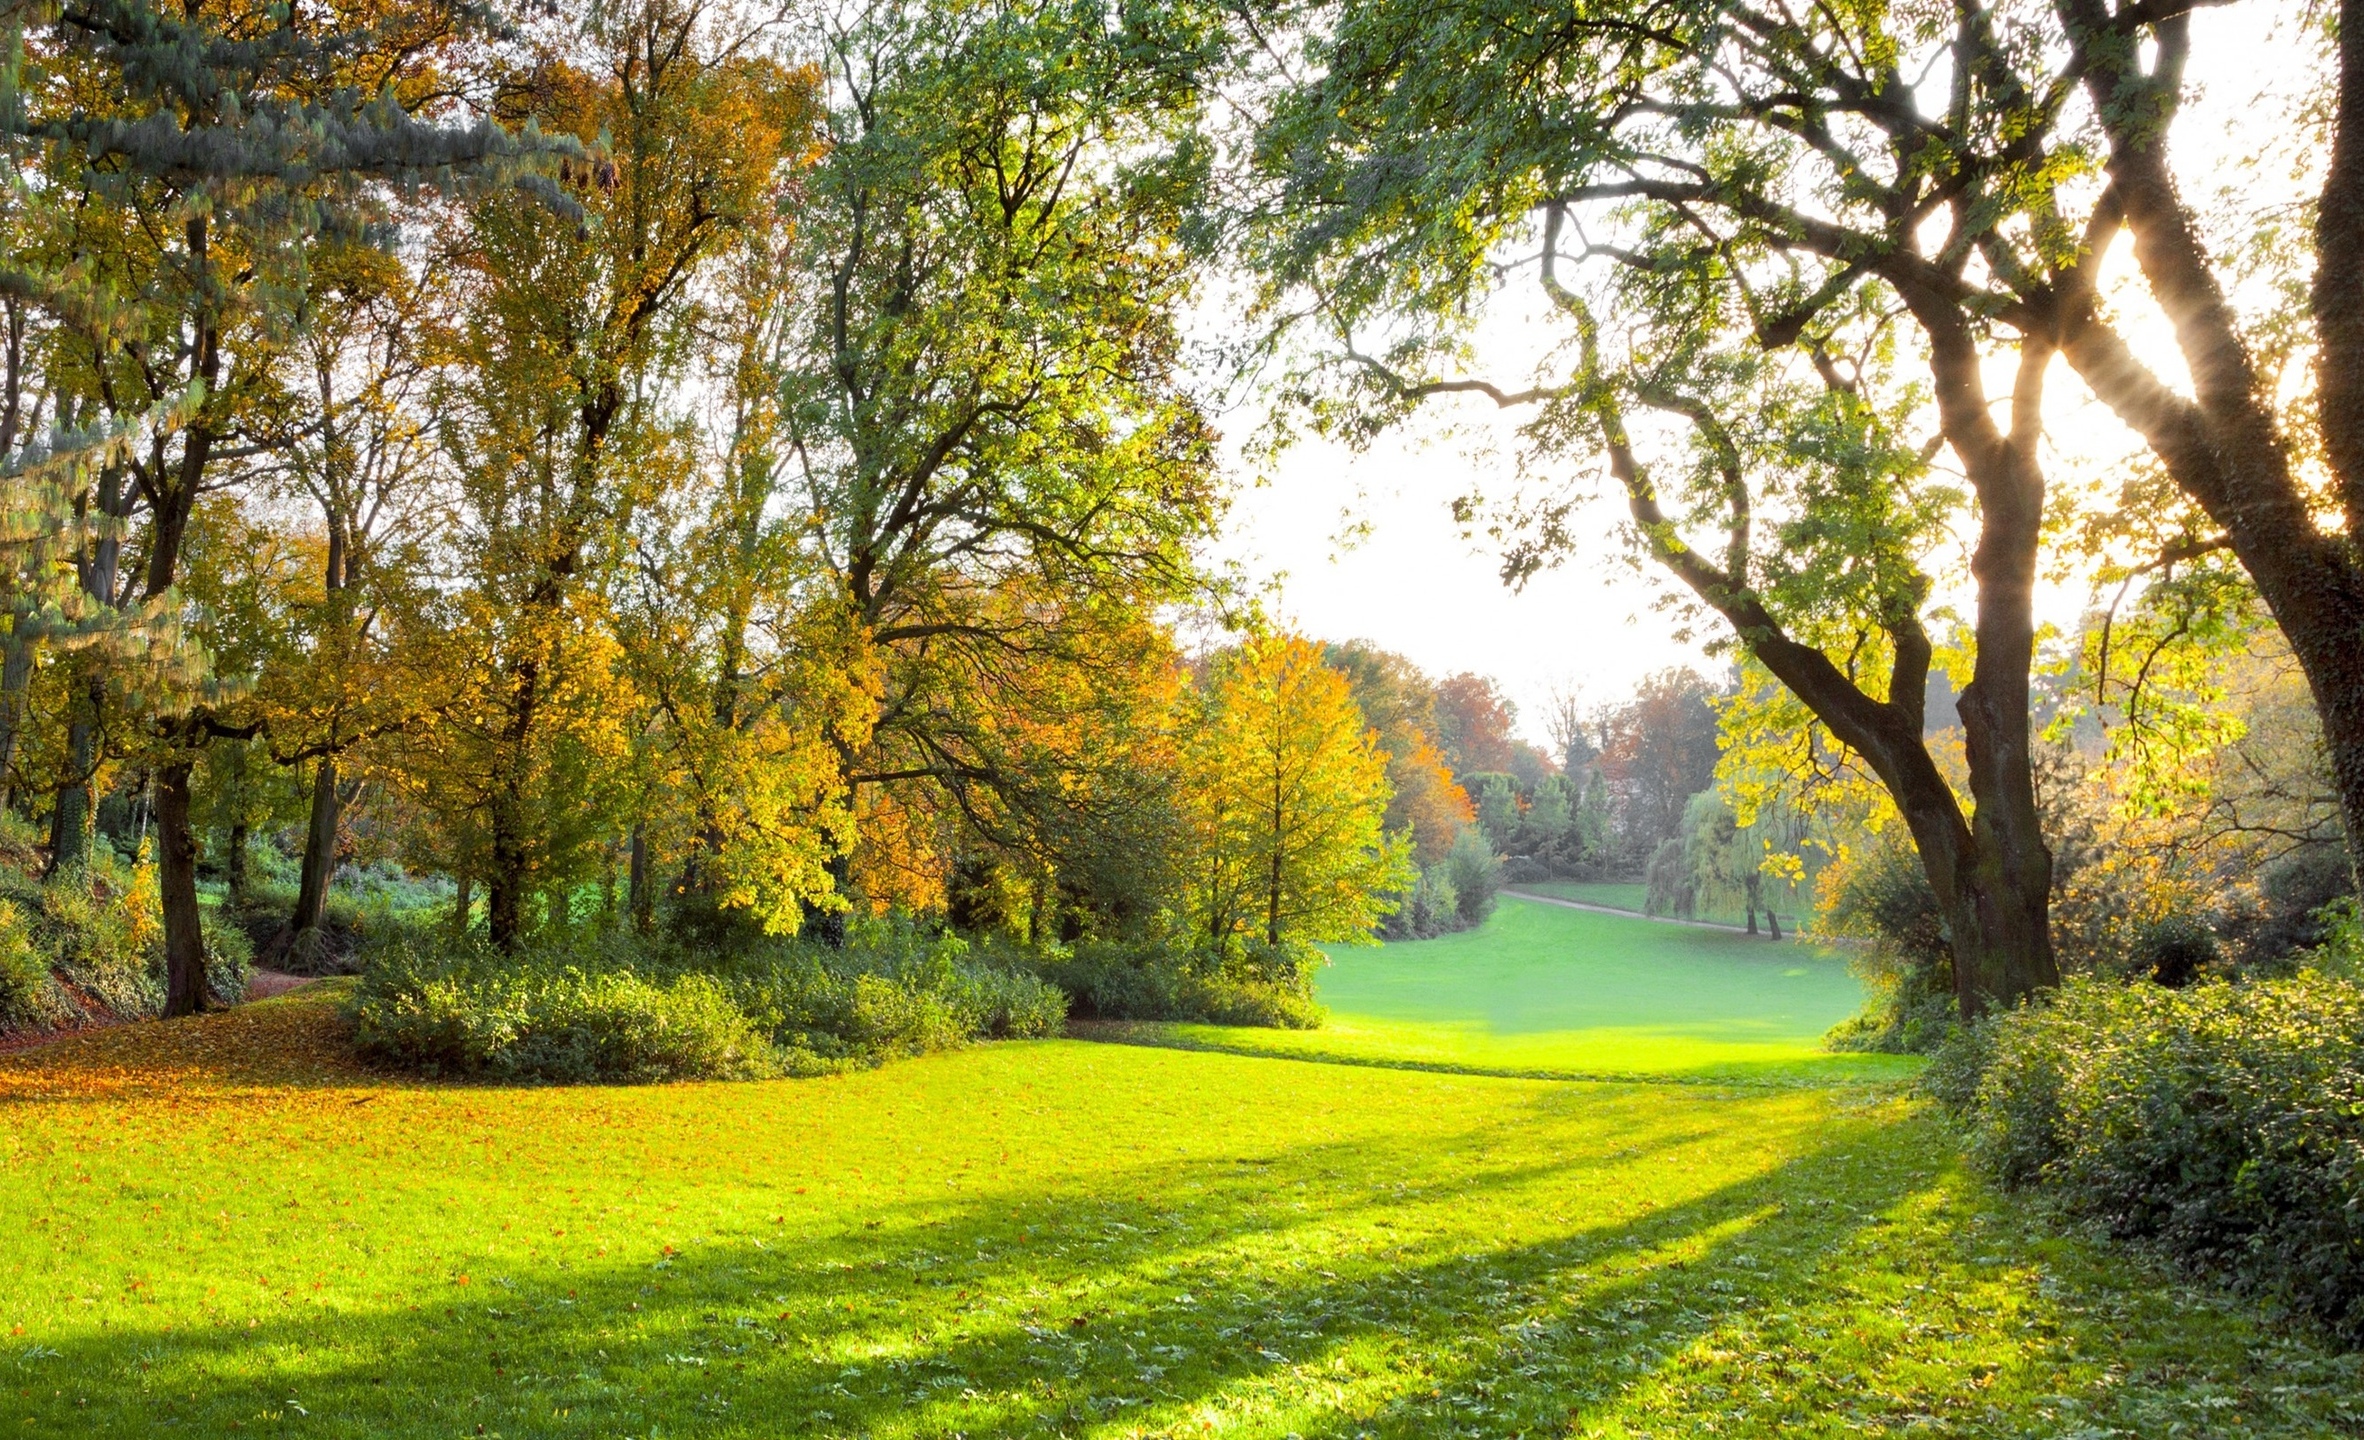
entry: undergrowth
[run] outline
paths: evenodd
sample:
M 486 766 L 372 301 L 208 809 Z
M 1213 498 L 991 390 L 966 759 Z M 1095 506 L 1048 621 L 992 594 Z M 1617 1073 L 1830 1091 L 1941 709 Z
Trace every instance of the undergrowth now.
M 46 1030 L 96 1021 L 150 1018 L 162 1013 L 167 995 L 161 904 L 153 865 L 146 860 L 126 865 L 101 847 L 85 865 L 45 880 L 14 866 L 0 866 L 0 1033 Z M 207 909 L 201 917 L 209 989 L 215 1004 L 231 1005 L 244 997 L 253 954 L 245 934 Z
M 2364 1341 L 2364 985 L 2311 970 L 2291 978 L 2203 984 L 2184 990 L 2090 979 L 2071 981 L 2048 1003 L 1958 1033 L 1933 1068 L 1939 1094 L 1965 1111 L 1975 1157 L 2004 1184 L 2043 1193 L 2121 1237 L 2149 1242 L 2205 1273 L 2220 1275 L 2319 1318 L 2349 1342 Z
M 909 924 L 875 922 L 853 926 L 842 948 L 779 939 L 718 950 L 613 929 L 550 941 L 507 955 L 476 938 L 458 939 L 420 926 L 402 929 L 373 944 L 351 1004 L 358 1042 L 367 1054 L 428 1072 L 554 1082 L 738 1079 L 827 1072 L 989 1039 L 1054 1034 L 1067 1006 L 1063 994 L 1010 963 L 973 953 L 957 935 L 928 936 Z

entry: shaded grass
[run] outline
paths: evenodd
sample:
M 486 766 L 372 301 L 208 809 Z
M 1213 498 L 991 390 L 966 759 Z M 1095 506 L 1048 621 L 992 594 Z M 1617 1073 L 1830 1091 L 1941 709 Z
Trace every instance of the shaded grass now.
M 16 1433 L 399 1436 L 1480 1435 L 2345 1434 L 2364 1421 L 2359 1365 L 2118 1256 L 2044 1233 L 1959 1173 L 1948 1138 L 1922 1110 L 1891 1096 L 1836 1088 L 1748 1092 L 1485 1079 L 1064 1041 L 988 1046 L 828 1080 L 635 1088 L 492 1089 L 375 1078 L 343 1059 L 334 1010 L 306 994 L 203 1020 L 141 1025 L 0 1060 L 0 1202 L 17 1221 L 0 1233 L 0 1391 Z

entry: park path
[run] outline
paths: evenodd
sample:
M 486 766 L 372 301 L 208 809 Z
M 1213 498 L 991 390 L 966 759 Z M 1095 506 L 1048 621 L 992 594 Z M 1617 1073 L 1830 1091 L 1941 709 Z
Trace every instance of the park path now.
M 249 973 L 246 1000 L 250 1002 L 279 996 L 301 988 L 312 983 L 316 977 L 306 977 L 260 967 L 251 967 Z
M 1506 896 L 1531 902 L 1590 912 L 1643 920 L 1647 922 L 1710 929 L 1745 935 L 1751 933 L 1741 925 L 1647 914 L 1603 905 L 1529 893 L 1521 890 L 1505 887 L 1500 893 Z M 1762 938 L 1772 939 L 1761 932 L 1755 932 Z M 1781 938 L 1785 940 L 1791 938 L 1786 932 Z

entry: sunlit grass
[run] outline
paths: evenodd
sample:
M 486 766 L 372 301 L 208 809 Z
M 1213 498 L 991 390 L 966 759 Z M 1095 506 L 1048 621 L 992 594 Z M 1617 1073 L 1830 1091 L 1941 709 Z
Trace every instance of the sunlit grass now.
M 331 1008 L 299 997 L 201 1021 L 131 1027 L 2 1061 L 0 1292 L 7 1430 L 26 1435 L 638 1436 L 1848 1434 L 2342 1434 L 2364 1420 L 2355 1362 L 2013 1215 L 1956 1170 L 1947 1138 L 1911 1101 L 1859 1089 L 1580 1084 L 1462 1076 L 1067 1041 L 985 1047 L 830 1080 L 624 1089 L 483 1089 L 387 1081 L 345 1064 Z
M 1519 888 L 1525 891 L 1638 913 L 1645 912 L 1648 886 L 1638 882 L 1585 882 L 1551 880 L 1523 883 Z
M 1549 880 L 1522 883 L 1516 888 L 1525 892 L 1642 914 L 1647 912 L 1648 885 L 1637 882 L 1596 882 Z M 1743 926 L 1747 917 L 1736 903 L 1717 902 L 1697 910 L 1693 918 L 1717 924 Z M 1798 901 L 1786 896 L 1780 900 L 1779 922 L 1785 932 L 1798 928 L 1801 917 L 1790 908 Z M 1760 911 L 1759 928 L 1765 924 Z
M 1813 946 L 1579 911 L 1507 897 L 1483 928 L 1431 940 L 1372 947 L 1335 947 L 1317 982 L 1331 1021 L 1312 1033 L 1199 1027 L 1126 1027 L 1121 1035 L 1244 1052 L 1537 1076 L 1606 1077 L 1640 1076 L 1804 1083 L 1898 1078 L 1919 1064 L 1903 1057 L 1831 1054 L 1820 1045 L 1823 1033 L 1863 1005 L 1864 991 L 1840 958 Z

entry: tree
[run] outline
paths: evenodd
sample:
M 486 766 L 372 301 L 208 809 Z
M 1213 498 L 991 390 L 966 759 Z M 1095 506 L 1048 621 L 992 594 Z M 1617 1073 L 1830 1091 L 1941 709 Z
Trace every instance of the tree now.
M 1598 756 L 1599 748 L 1594 736 L 1595 721 L 1580 692 L 1572 689 L 1555 689 L 1550 697 L 1546 721 L 1547 732 L 1558 755 L 1561 772 L 1573 781 L 1581 781 Z
M 1570 831 L 1575 819 L 1570 783 L 1565 777 L 1554 775 L 1545 778 L 1536 786 L 1518 826 L 1514 842 L 1526 853 L 1549 861 L 1578 858 L 1568 854 Z
M 1276 185 L 1265 268 L 1324 336 L 1331 429 L 1362 436 L 1429 397 L 1459 393 L 1530 408 L 1530 462 L 1603 455 L 1643 550 L 1877 772 L 1903 813 L 1952 922 L 1962 1011 L 2011 1003 L 2057 980 L 2047 916 L 2051 866 L 2031 776 L 2034 565 L 2042 526 L 2042 387 L 2072 318 L 2092 312 L 2100 251 L 2065 215 L 2079 152 L 2053 135 L 2065 88 L 2023 68 L 2057 52 L 1981 6 L 1912 29 L 1884 8 L 1799 12 L 1729 0 L 1680 0 L 1636 24 L 1574 5 L 1434 7 L 1379 0 L 1343 8 L 1319 37 L 1319 77 L 1287 94 L 1257 144 Z M 1937 449 L 1948 449 L 1977 500 L 1971 681 L 1961 697 L 1971 805 L 1964 806 L 1921 737 L 1931 654 L 1927 558 L 1959 496 L 1928 478 Z M 1566 345 L 1532 386 L 1467 376 L 1456 351 L 1499 274 L 1530 274 Z M 1572 545 L 1579 507 L 1554 494 L 1514 505 L 1506 577 L 1519 579 Z M 2006 415 L 1988 401 L 1988 335 L 2000 328 L 2017 348 Z M 1916 104 L 1916 66 L 1950 58 L 1946 103 Z M 2128 6 L 2116 53 L 2150 11 Z
M 1601 718 L 1601 744 L 1597 764 L 1615 808 L 1626 853 L 1638 860 L 1650 857 L 1664 841 L 1676 838 L 1689 799 L 1712 784 L 1718 754 L 1716 717 L 1708 702 L 1711 685 L 1694 671 L 1685 668 L 1658 672 L 1642 680 L 1631 699 L 1608 710 Z
M 1491 679 L 1463 671 L 1437 683 L 1435 692 L 1436 740 L 1456 776 L 1465 778 L 1484 773 L 1504 773 L 1513 770 L 1517 744 L 1512 733 L 1516 709 Z
M 1437 697 L 1435 684 L 1408 659 L 1360 640 L 1326 645 L 1325 662 L 1347 676 L 1354 699 L 1388 755 L 1389 804 L 1384 822 L 1389 835 L 1410 835 L 1415 860 L 1423 869 L 1441 864 L 1463 828 L 1475 819 L 1475 808 L 1437 742 Z
M 411 111 L 441 89 L 400 84 L 433 67 L 457 7 L 391 5 L 323 26 L 298 25 L 296 11 L 193 4 L 168 9 L 138 0 L 74 0 L 25 8 L 38 61 L 5 118 L 11 138 L 35 146 L 46 184 L 76 196 L 57 242 L 85 260 L 103 302 L 69 311 L 52 383 L 120 428 L 143 431 L 118 464 L 103 465 L 79 503 L 104 517 L 82 559 L 86 593 L 108 605 L 169 606 L 195 506 L 245 439 L 247 415 L 313 246 L 323 235 L 357 233 L 371 210 L 368 181 L 433 179 L 516 151 L 493 125 L 441 128 Z M 190 785 L 197 755 L 217 724 L 203 698 L 186 689 L 144 695 L 145 752 L 154 785 L 170 1014 L 186 1014 L 206 1004 Z M 53 825 L 52 863 L 80 847 L 107 692 L 105 675 L 91 674 L 78 709 Z M 142 531 L 138 569 L 119 577 L 122 532 L 136 516 Z M 384 63 L 355 65 L 356 50 Z
M 334 875 L 343 813 L 360 792 L 343 759 L 356 744 L 419 719 L 419 697 L 387 660 L 379 612 L 397 588 L 414 582 L 441 531 L 443 513 L 434 502 L 435 456 L 428 403 L 440 353 L 449 351 L 455 318 L 436 304 L 452 278 L 435 254 L 414 265 L 375 246 L 351 243 L 324 247 L 311 266 L 297 333 L 284 348 L 258 428 L 281 465 L 269 489 L 316 508 L 322 529 L 317 595 L 288 637 L 296 647 L 258 687 L 274 757 L 286 765 L 312 761 L 297 897 L 270 951 L 314 946 Z
M 835 82 L 827 112 L 829 146 L 796 218 L 805 301 L 780 363 L 783 438 L 812 546 L 852 629 L 879 651 L 880 697 L 866 743 L 842 755 L 844 782 L 856 791 L 899 786 L 932 795 L 881 803 L 913 815 L 950 805 L 972 822 L 996 824 L 1030 776 L 995 739 L 999 677 L 1065 668 L 1079 683 L 1113 656 L 1106 641 L 1200 584 L 1190 549 L 1216 515 L 1212 430 L 1182 380 L 1179 320 L 1196 279 L 1189 227 L 1206 173 L 1196 132 L 1201 74 L 1217 33 L 1188 5 L 1075 6 L 999 0 L 965 7 L 891 3 L 868 7 L 816 37 Z
M 1689 872 L 1695 903 L 1715 905 L 1737 902 L 1744 912 L 1747 934 L 1758 934 L 1757 916 L 1762 908 L 1773 938 L 1780 939 L 1780 924 L 1766 897 L 1766 868 L 1770 849 L 1767 839 L 1751 827 L 1743 827 L 1727 797 L 1712 788 L 1693 796 L 1684 815 L 1681 856 Z
M 538 58 L 503 97 L 504 114 L 536 117 L 578 140 L 589 158 L 564 169 L 565 208 L 517 191 L 481 195 L 453 240 L 452 282 L 464 305 L 461 354 L 438 390 L 438 422 L 461 502 L 455 538 L 467 557 L 468 584 L 414 616 L 413 639 L 452 661 L 435 743 L 451 829 L 467 865 L 487 881 L 488 935 L 497 946 L 516 946 L 529 924 L 528 900 L 573 882 L 632 806 L 632 779 L 624 766 L 639 715 L 610 621 L 610 583 L 630 519 L 681 472 L 683 438 L 660 407 L 664 372 L 682 338 L 693 286 L 747 217 L 776 202 L 781 167 L 801 151 L 810 79 L 755 52 L 724 16 L 670 0 L 595 10 L 569 48 Z
M 1509 849 L 1520 823 L 1521 811 L 1516 781 L 1509 774 L 1481 772 L 1464 777 L 1478 788 L 1477 822 L 1491 849 L 1498 853 Z
M 1353 703 L 1345 678 L 1323 664 L 1320 647 L 1297 637 L 1256 637 L 1216 661 L 1204 695 L 1205 713 L 1190 744 L 1185 792 L 1196 842 L 1194 905 L 1203 935 L 1220 948 L 1251 936 L 1274 948 L 1286 942 L 1367 941 L 1410 877 L 1402 856 L 1380 827 L 1388 797 L 1384 756 Z

